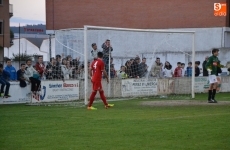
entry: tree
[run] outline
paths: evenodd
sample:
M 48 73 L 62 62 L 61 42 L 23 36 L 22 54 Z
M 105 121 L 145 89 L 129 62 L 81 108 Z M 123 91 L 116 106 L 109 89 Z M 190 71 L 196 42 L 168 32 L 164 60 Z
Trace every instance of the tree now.
M 13 56 L 12 60 L 15 61 L 20 61 L 18 60 L 22 61 L 26 61 L 26 60 L 34 58 L 34 55 L 30 55 L 23 53 L 22 52 L 19 56 L 19 54 L 14 54 L 13 52 Z

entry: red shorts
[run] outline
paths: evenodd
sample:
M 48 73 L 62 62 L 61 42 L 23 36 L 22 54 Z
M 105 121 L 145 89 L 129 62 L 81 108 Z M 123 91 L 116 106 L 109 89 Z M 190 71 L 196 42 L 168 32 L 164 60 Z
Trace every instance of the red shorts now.
M 102 90 L 102 86 L 101 81 L 95 81 L 97 82 L 92 81 L 93 89 L 94 91 L 101 90 Z

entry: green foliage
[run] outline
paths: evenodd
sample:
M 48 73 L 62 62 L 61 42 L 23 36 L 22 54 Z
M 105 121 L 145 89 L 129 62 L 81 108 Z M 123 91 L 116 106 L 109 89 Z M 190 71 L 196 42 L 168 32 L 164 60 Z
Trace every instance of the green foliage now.
M 14 54 L 13 52 L 13 56 L 12 60 L 15 61 L 20 61 L 18 60 L 23 61 L 25 61 L 29 59 L 31 59 L 36 55 L 30 55 L 23 53 L 22 52 L 19 56 L 19 54 Z

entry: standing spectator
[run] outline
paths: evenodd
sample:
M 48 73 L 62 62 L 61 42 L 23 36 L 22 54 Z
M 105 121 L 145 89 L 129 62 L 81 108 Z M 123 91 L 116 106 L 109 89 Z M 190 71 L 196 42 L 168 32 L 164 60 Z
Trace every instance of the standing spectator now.
M 161 66 L 160 65 L 160 58 L 157 57 L 155 62 L 152 66 L 151 69 L 150 73 L 151 71 L 151 76 L 154 77 L 160 77 Z
M 35 66 L 36 70 L 39 74 L 40 75 L 40 79 L 43 79 L 41 78 L 45 77 L 45 66 L 43 62 L 43 56 L 38 56 L 38 61 Z
M 17 72 L 17 79 L 20 83 L 20 85 L 19 83 L 20 87 L 26 87 L 27 85 L 25 75 L 24 77 L 25 71 L 25 65 L 26 64 L 22 63 L 20 68 Z
M 131 61 L 129 59 L 125 64 L 125 68 L 126 66 L 125 71 L 125 72 L 128 76 L 128 78 L 131 78 L 132 77 L 131 72 L 132 72 L 131 67 Z
M 173 76 L 173 74 L 172 65 L 167 61 L 166 60 L 163 71 L 164 73 L 164 77 L 168 77 L 169 78 Z
M 4 70 L 3 69 L 3 64 L 0 64 L 0 81 L 1 87 L 0 96 L 6 98 L 11 97 L 9 94 L 10 83 L 6 80 L 10 79 L 10 73 Z M 4 88 L 6 85 L 5 91 L 4 93 Z
M 76 57 L 78 58 L 72 60 L 72 67 L 74 67 L 74 69 L 72 69 L 72 73 L 74 79 L 75 78 L 77 77 L 74 75 L 76 75 L 79 68 L 78 65 L 79 67 L 80 61 L 80 57 Z
M 92 49 L 94 50 L 91 50 L 91 56 L 93 60 L 97 59 L 97 54 L 99 51 L 97 48 L 97 47 L 96 43 L 92 43 Z
M 181 62 L 179 62 L 178 61 L 177 66 L 174 71 L 174 77 L 182 77 L 182 71 L 181 66 Z
M 69 54 L 66 58 L 66 60 L 70 62 L 70 63 L 71 68 L 73 63 L 72 60 L 72 56 L 70 55 Z
M 9 72 L 10 76 L 10 80 L 12 81 L 16 81 L 17 80 L 17 76 L 16 69 L 12 66 L 10 58 L 9 60 L 8 58 L 6 62 L 7 64 L 7 65 L 4 70 L 8 72 Z
M 70 77 L 72 74 L 72 68 L 70 67 L 71 66 L 66 63 L 68 62 L 69 64 L 69 61 L 66 61 L 66 59 L 63 59 L 62 62 L 61 68 L 63 75 L 64 79 L 70 79 Z
M 126 79 L 128 76 L 125 71 L 125 66 L 121 66 L 120 70 L 118 71 L 118 75 L 117 75 L 119 79 Z
M 207 62 L 209 57 L 207 56 L 206 55 L 205 60 L 202 65 L 203 71 L 203 76 L 208 76 L 208 72 L 205 66 L 206 66 Z
M 56 59 L 52 58 L 51 57 L 51 61 L 46 67 L 46 79 L 51 80 L 58 79 L 57 74 L 56 70 L 57 71 L 58 70 L 58 66 L 56 66 Z
M 195 77 L 198 77 L 200 75 L 200 71 L 199 64 L 200 64 L 197 60 L 195 63 Z
M 192 77 L 192 62 L 190 62 L 189 61 L 188 66 L 186 69 L 186 76 L 188 77 Z
M 185 66 L 185 63 L 181 63 L 182 76 L 183 78 L 185 75 L 185 68 L 184 70 Z
M 57 62 L 56 66 L 60 66 L 61 64 L 62 58 L 61 60 L 61 55 L 56 55 L 56 62 Z
M 32 61 L 30 59 L 26 61 L 26 66 L 24 76 L 26 79 L 26 80 L 31 82 L 31 93 L 32 91 L 35 95 L 36 93 L 36 92 L 40 91 L 40 87 L 41 81 L 39 80 L 39 76 L 38 72 L 34 69 L 32 65 Z
M 160 70 L 159 77 L 162 78 L 164 77 L 163 65 L 164 64 L 160 63 Z
M 131 66 L 131 76 L 134 78 L 139 78 L 139 73 L 140 75 L 139 71 L 138 67 L 139 69 L 140 58 L 138 57 L 137 56 Z
M 79 69 L 77 73 L 78 74 L 77 77 L 78 79 L 83 80 L 84 80 L 85 77 L 84 64 L 82 64 Z
M 105 42 L 105 43 L 102 44 L 103 54 L 103 60 L 105 64 L 105 68 L 108 74 L 109 57 L 113 57 L 111 56 L 111 52 L 113 51 L 112 45 L 111 47 L 110 41 L 108 38 Z
M 142 58 L 142 61 L 139 65 L 139 74 L 140 72 L 139 76 L 140 78 L 145 77 L 148 71 L 148 69 L 147 71 L 148 67 L 146 63 L 146 58 Z
M 116 69 L 115 71 L 114 64 L 111 64 L 110 71 L 110 78 L 116 78 L 117 76 Z

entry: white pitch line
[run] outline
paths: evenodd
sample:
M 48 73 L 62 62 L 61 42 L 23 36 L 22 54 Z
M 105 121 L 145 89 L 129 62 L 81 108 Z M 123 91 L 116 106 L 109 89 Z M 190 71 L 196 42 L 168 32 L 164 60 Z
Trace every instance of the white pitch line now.
M 204 117 L 213 116 L 228 115 L 230 115 L 230 113 L 221 113 L 217 114 L 213 114 L 201 115 L 187 116 L 172 117 L 168 118 L 156 118 L 156 120 L 171 120 L 178 119 L 193 118 Z

